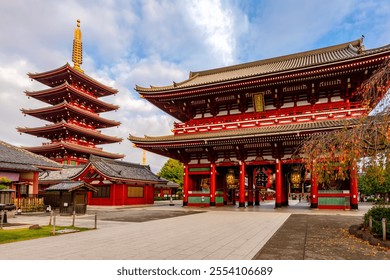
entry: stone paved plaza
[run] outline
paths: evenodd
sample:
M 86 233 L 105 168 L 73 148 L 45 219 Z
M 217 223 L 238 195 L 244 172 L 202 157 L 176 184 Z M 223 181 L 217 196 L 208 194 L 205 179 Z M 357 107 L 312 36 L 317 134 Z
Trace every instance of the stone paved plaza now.
M 81 259 L 96 260 L 112 259 L 165 260 L 173 259 L 180 260 L 234 259 L 239 260 L 249 260 L 253 258 L 289 217 L 293 213 L 301 213 L 313 215 L 340 215 L 360 217 L 365 213 L 364 207 L 356 211 L 332 210 L 333 211 L 310 210 L 305 203 L 275 210 L 272 203 L 265 204 L 260 207 L 239 208 L 235 207 L 211 208 L 182 208 L 178 202 L 173 207 L 163 203 L 158 203 L 154 206 L 124 207 L 90 207 L 88 215 L 76 217 L 76 226 L 94 227 L 94 212 L 98 214 L 98 229 L 89 231 L 44 238 L 0 245 L 0 259 L 17 260 L 35 259 L 40 260 L 77 260 Z M 33 224 L 46 225 L 50 222 L 48 214 L 23 214 L 19 216 L 9 217 L 8 222 L 14 224 Z M 57 225 L 71 225 L 73 219 L 68 216 L 56 216 Z

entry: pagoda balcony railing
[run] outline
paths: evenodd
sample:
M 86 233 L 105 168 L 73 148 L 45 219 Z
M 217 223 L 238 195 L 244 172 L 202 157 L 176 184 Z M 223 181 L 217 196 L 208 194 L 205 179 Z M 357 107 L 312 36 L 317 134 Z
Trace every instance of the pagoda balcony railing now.
M 328 103 L 322 104 L 325 106 L 302 106 L 295 108 L 290 108 L 289 112 L 285 109 L 281 110 L 269 110 L 263 113 L 255 113 L 239 115 L 231 115 L 214 118 L 194 119 L 184 123 L 175 123 L 173 131 L 175 135 L 179 134 L 212 131 L 226 129 L 248 128 L 252 127 L 265 126 L 279 124 L 286 124 L 338 118 L 346 118 L 355 117 L 366 113 L 366 109 L 361 107 L 361 103 L 351 103 L 347 105 L 344 103 L 336 105 L 334 104 L 330 107 Z
M 72 101 L 68 103 L 70 104 L 81 109 L 93 114 L 95 114 L 99 116 L 99 113 L 97 113 L 91 108 L 82 103 L 76 101 Z
M 97 99 L 97 98 L 93 93 L 89 91 L 84 89 L 84 87 L 76 85 L 78 84 L 74 82 L 72 83 L 72 87 L 76 88 L 77 90 L 81 91 L 86 94 L 88 94 L 88 95 L 93 97 Z
M 78 121 L 73 119 L 72 119 L 68 121 L 68 123 L 73 124 L 86 129 L 89 129 L 96 132 L 100 132 L 102 131 L 96 130 L 93 126 L 88 124 L 85 122 Z

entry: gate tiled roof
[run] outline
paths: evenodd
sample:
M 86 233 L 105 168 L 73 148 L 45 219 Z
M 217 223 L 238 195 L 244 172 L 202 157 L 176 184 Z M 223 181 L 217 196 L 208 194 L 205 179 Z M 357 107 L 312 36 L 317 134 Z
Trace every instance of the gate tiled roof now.
M 337 129 L 356 124 L 357 120 L 355 119 L 337 119 L 331 120 L 299 123 L 280 125 L 276 125 L 252 128 L 224 130 L 213 132 L 202 132 L 177 135 L 157 136 L 152 136 L 138 137 L 131 135 L 129 136 L 129 140 L 135 143 L 151 144 L 158 143 L 171 143 L 191 141 L 197 141 L 227 139 L 243 137 L 261 137 L 274 135 L 287 134 L 298 132 L 312 132 L 316 131 Z
M 259 77 L 279 73 L 292 71 L 336 63 L 372 55 L 390 50 L 390 45 L 388 45 L 373 49 L 365 50 L 361 39 L 357 40 L 323 48 L 303 52 L 277 57 L 224 67 L 202 71 L 191 72 L 187 80 L 167 86 L 154 86 L 146 87 L 136 86 L 136 90 L 145 94 L 152 94 L 156 92 L 168 90 L 192 87 L 223 82 L 232 81 L 255 76 Z

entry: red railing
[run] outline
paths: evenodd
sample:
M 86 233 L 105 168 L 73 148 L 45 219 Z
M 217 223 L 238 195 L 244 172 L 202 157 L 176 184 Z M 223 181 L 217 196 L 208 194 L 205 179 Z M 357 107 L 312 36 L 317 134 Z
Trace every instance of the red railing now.
M 310 121 L 315 120 L 339 118 L 352 117 L 364 114 L 367 109 L 362 108 L 359 103 L 353 103 L 337 102 L 330 105 L 329 103 L 319 104 L 312 106 L 304 106 L 296 107 L 280 110 L 269 110 L 263 113 L 251 113 L 199 119 L 193 119 L 185 123 L 174 123 L 174 133 L 177 134 L 199 132 L 227 129 L 243 128 L 281 124 Z

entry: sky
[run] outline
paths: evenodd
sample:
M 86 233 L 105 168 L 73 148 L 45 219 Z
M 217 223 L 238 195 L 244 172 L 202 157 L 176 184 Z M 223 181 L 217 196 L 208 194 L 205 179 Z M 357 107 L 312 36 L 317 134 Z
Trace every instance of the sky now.
M 48 87 L 28 78 L 27 73 L 44 72 L 60 67 L 67 63 L 73 64 L 71 60 L 73 33 L 76 26 L 76 20 L 80 18 L 83 43 L 83 63 L 81 67 L 87 75 L 120 91 L 114 96 L 106 97 L 101 100 L 119 105 L 119 111 L 103 113 L 102 117 L 121 121 L 119 128 L 102 129 L 102 133 L 124 138 L 121 143 L 100 146 L 106 151 L 125 154 L 125 161 L 142 163 L 142 150 L 134 147 L 128 139 L 129 134 L 140 136 L 146 135 L 155 136 L 172 134 L 174 119 L 139 96 L 134 89 L 136 85 L 146 87 L 150 85 L 163 86 L 187 79 L 190 71 L 198 71 L 253 61 L 325 47 L 359 39 L 363 35 L 366 50 L 390 44 L 390 0 L 326 0 L 247 0 L 167 0 L 163 1 L 151 0 L 138 1 L 134 0 L 63 0 L 59 1 L 41 0 L 0 0 L 0 140 L 19 146 L 36 146 L 49 140 L 17 132 L 16 126 L 35 127 L 45 125 L 44 121 L 22 114 L 20 109 L 47 107 L 45 103 L 25 97 L 24 91 L 40 90 Z M 147 152 L 147 162 L 156 173 L 160 170 L 167 158 Z

